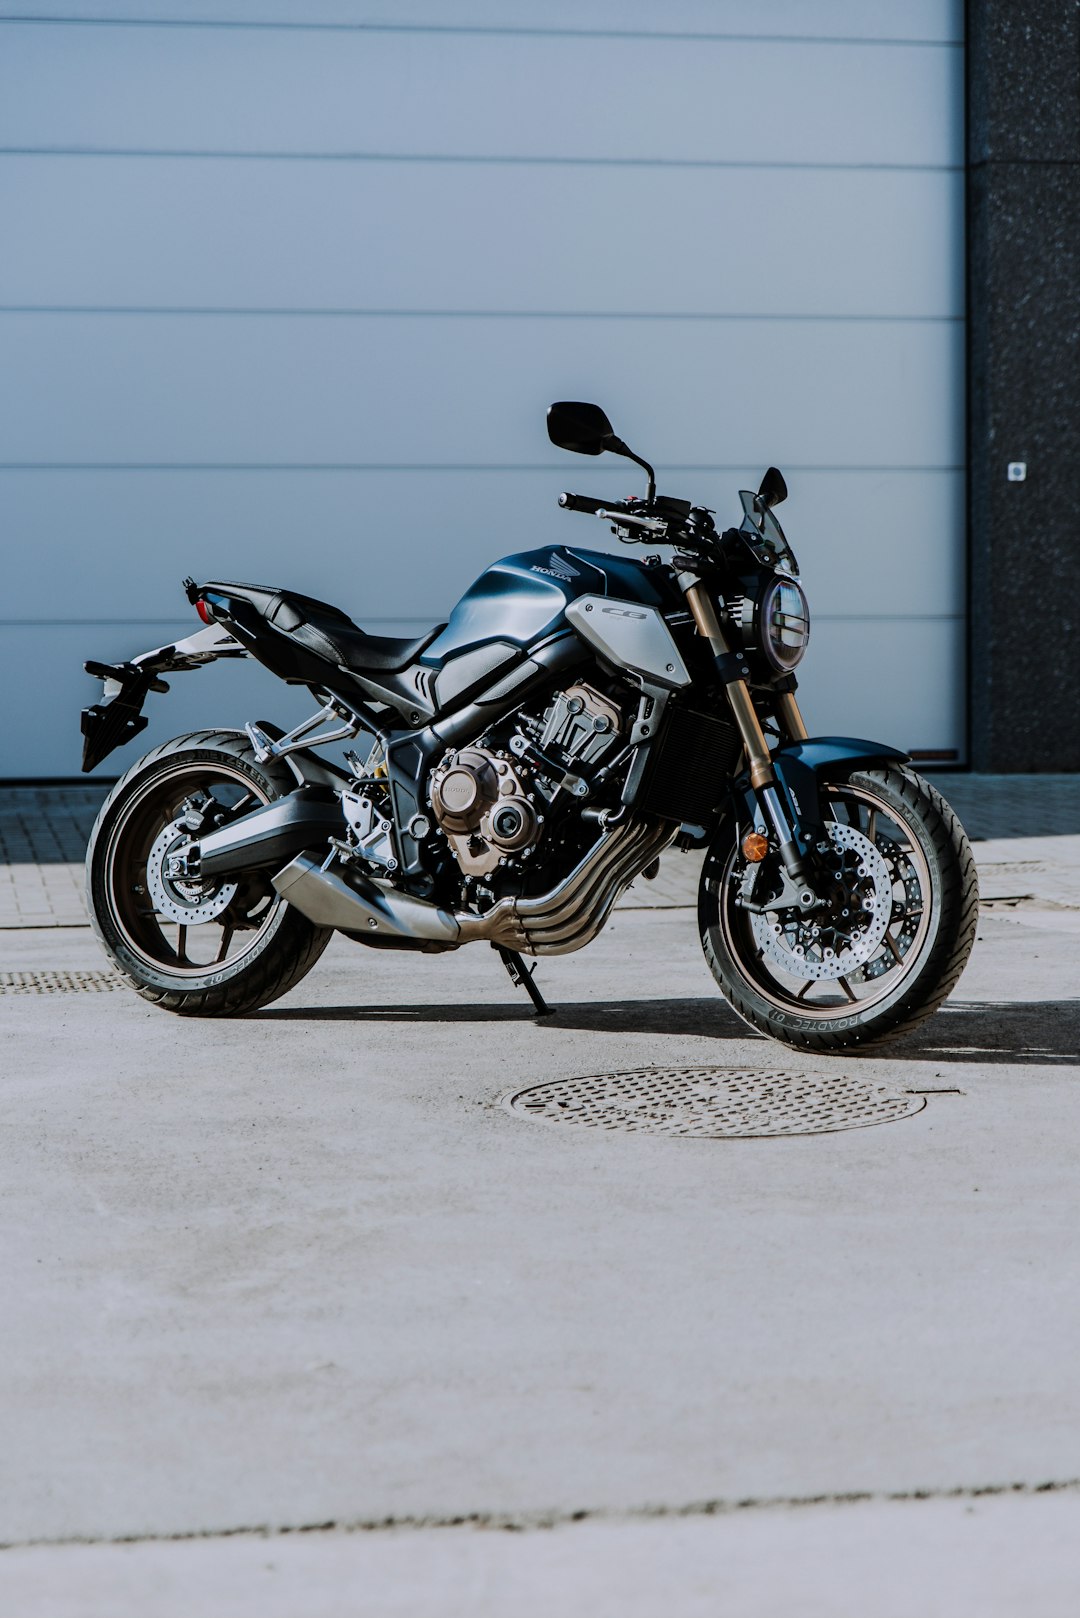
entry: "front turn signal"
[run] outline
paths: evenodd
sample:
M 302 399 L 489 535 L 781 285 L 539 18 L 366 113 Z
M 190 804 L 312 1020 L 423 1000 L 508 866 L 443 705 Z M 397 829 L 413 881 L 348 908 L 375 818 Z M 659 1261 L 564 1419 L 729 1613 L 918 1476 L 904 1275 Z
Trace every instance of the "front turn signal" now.
M 742 850 L 745 857 L 750 863 L 757 863 L 763 860 L 768 852 L 769 845 L 766 837 L 758 832 L 751 832 L 745 836 L 742 842 Z

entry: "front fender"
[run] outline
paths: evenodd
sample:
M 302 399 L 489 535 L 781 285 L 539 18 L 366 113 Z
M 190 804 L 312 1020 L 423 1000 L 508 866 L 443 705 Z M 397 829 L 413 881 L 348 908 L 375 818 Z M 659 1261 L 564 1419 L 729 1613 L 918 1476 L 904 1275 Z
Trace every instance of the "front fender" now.
M 848 737 L 822 737 L 793 742 L 778 749 L 772 756 L 773 768 L 788 797 L 797 823 L 801 828 L 819 826 L 822 820 L 819 784 L 845 776 L 857 769 L 910 762 L 909 755 L 881 743 Z

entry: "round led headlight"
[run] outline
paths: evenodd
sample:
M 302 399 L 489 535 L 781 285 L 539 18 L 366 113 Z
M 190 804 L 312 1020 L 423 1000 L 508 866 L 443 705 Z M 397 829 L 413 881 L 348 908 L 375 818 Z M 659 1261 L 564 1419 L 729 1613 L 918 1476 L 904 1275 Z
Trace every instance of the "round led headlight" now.
M 768 583 L 761 599 L 758 622 L 762 649 L 773 666 L 782 672 L 790 672 L 801 660 L 808 644 L 810 624 L 807 599 L 799 583 L 788 575 L 777 574 Z

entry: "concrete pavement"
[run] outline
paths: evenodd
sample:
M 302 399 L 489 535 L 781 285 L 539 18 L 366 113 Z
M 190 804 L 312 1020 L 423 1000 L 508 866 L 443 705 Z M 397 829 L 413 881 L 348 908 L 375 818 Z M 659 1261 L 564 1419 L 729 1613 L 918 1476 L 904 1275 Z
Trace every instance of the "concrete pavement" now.
M 970 789 L 984 830 L 1031 830 L 977 848 L 987 905 L 973 961 L 946 1010 L 909 1040 L 874 1058 L 805 1058 L 755 1036 L 720 1002 L 699 952 L 685 866 L 668 865 L 655 910 L 635 891 L 593 947 L 540 968 L 559 1017 L 538 1026 L 485 949 L 408 960 L 336 942 L 310 977 L 282 1003 L 240 1023 L 180 1023 L 123 992 L 11 993 L 1 998 L 5 1111 L 0 1475 L 0 1563 L 0 1610 L 43 1614 L 231 1612 L 596 1613 L 1050 1613 L 1076 1609 L 1080 1458 L 1077 1087 L 1080 1076 L 1080 816 L 1016 787 L 1004 808 L 984 782 Z M 559 1076 L 696 1065 L 829 1076 L 925 1097 L 924 1110 L 895 1124 L 780 1140 L 679 1139 L 546 1125 L 507 1110 L 507 1093 Z M 102 970 L 86 928 L 53 925 L 0 931 L 0 969 L 8 975 Z M 464 1518 L 523 1530 L 447 1526 Z

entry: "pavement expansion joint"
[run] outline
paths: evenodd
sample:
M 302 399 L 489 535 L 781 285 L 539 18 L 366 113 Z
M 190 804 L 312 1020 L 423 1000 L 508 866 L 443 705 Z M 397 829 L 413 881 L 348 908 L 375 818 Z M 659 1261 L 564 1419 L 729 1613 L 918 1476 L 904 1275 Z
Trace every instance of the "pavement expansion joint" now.
M 521 1089 L 503 1098 L 512 1114 L 549 1125 L 586 1127 L 614 1132 L 702 1138 L 767 1138 L 829 1133 L 897 1121 L 920 1112 L 926 1105 L 926 1092 L 888 1087 L 852 1076 L 763 1069 L 704 1066 L 683 1068 L 649 1068 L 549 1081 Z
M 919 1488 L 897 1491 L 852 1490 L 805 1495 L 715 1498 L 672 1505 L 653 1504 L 617 1509 L 603 1507 L 508 1513 L 493 1511 L 395 1515 L 358 1519 L 333 1519 L 294 1524 L 255 1523 L 225 1527 L 93 1536 L 87 1535 L 55 1536 L 0 1542 L 0 1553 L 37 1547 L 89 1545 L 127 1545 L 221 1540 L 249 1536 L 270 1539 L 331 1533 L 358 1534 L 456 1528 L 510 1532 L 542 1531 L 585 1522 L 635 1522 L 720 1516 L 749 1512 L 839 1507 L 874 1502 L 885 1504 L 1067 1494 L 1080 1494 L 1080 1477 L 1036 1482 L 1015 1481 Z

